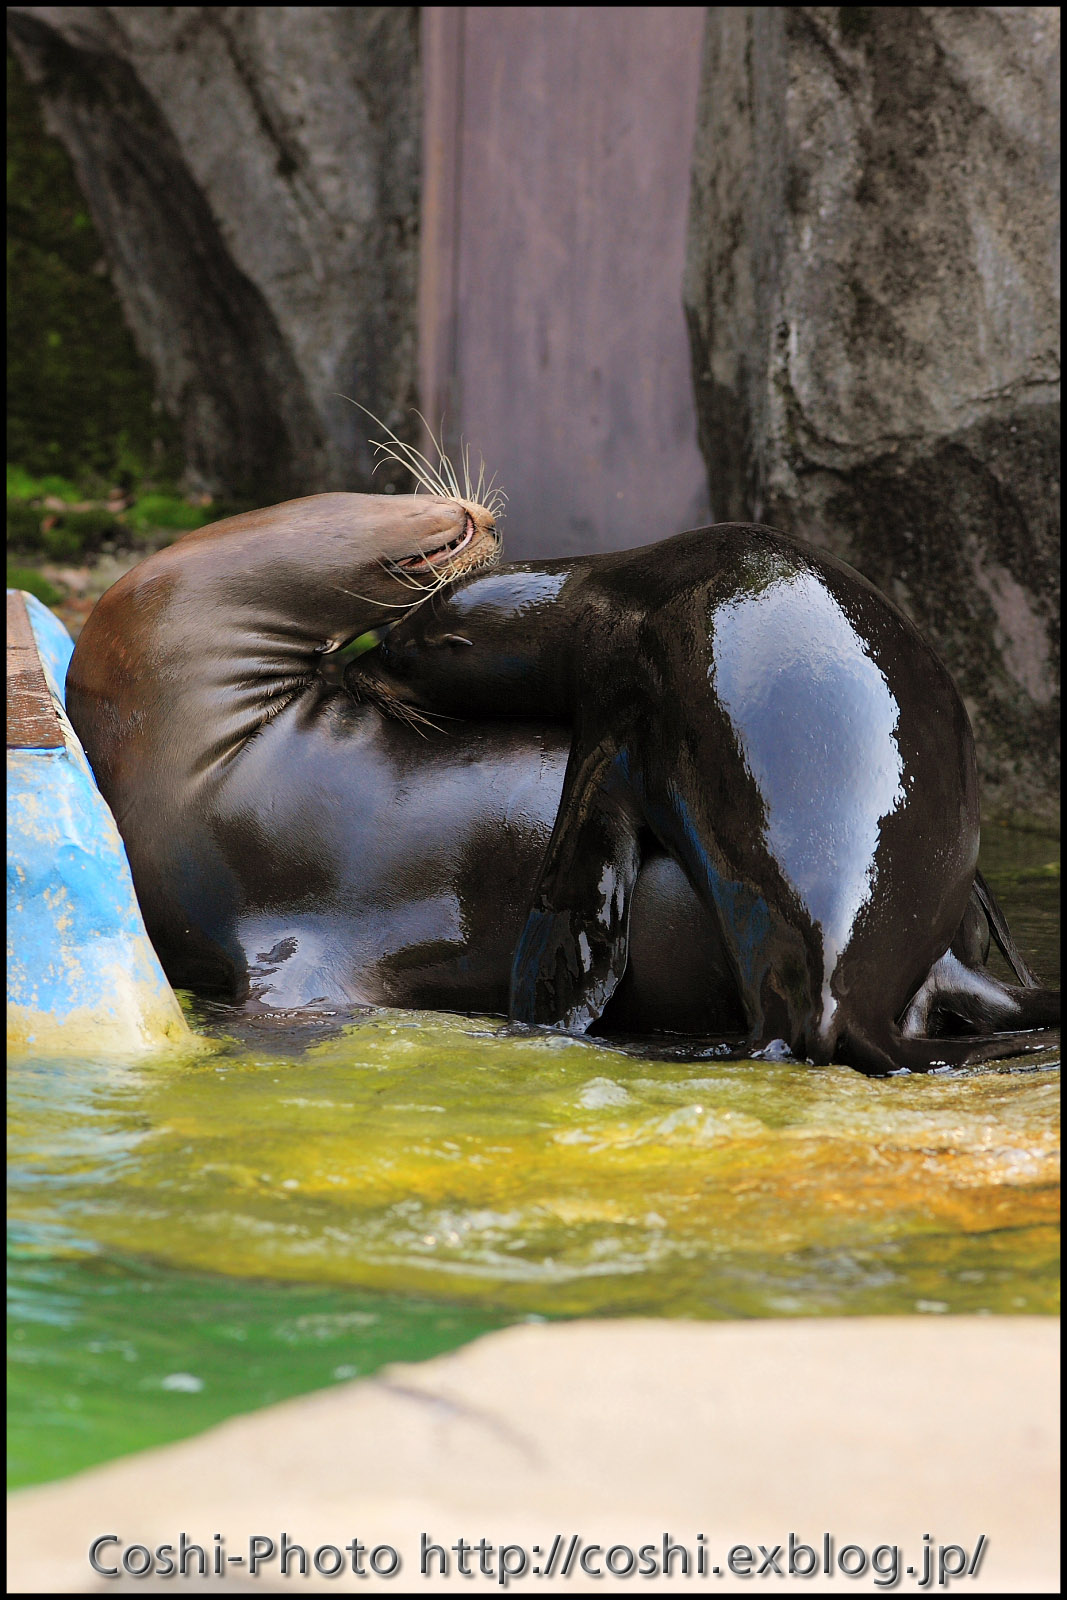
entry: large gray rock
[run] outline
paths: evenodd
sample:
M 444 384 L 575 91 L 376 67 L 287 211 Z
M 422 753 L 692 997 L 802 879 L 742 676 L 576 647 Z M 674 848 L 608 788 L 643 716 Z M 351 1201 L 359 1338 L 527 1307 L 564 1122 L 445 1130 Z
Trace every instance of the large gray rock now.
M 416 298 L 420 135 L 417 7 L 61 7 L 11 7 L 8 30 L 19 60 L 42 96 L 48 125 L 70 150 L 137 343 L 156 369 L 159 397 L 180 423 L 190 476 L 204 488 L 250 495 L 260 502 L 318 488 L 368 489 L 373 461 L 366 439 L 369 423 L 339 393 L 362 402 L 402 434 L 411 432 L 408 408 L 416 404 Z
M 937 647 L 962 688 L 976 728 L 987 814 L 1011 810 L 1049 821 L 1056 814 L 1058 638 L 1058 7 L 723 7 L 710 9 L 694 169 L 686 290 L 702 436 L 716 517 L 764 519 L 835 550 L 893 596 Z

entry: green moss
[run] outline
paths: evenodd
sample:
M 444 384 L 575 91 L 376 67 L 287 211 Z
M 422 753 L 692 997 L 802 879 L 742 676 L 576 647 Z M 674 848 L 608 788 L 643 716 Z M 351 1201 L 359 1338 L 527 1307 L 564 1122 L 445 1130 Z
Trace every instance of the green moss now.
M 39 505 L 33 506 L 9 500 L 7 519 L 7 549 L 29 554 L 41 553 L 52 559 L 68 561 L 80 556 L 98 551 L 105 542 L 129 542 L 116 514 L 102 507 L 79 511 L 70 510 L 48 512 Z
M 22 467 L 8 465 L 7 538 L 8 552 L 22 557 L 68 562 L 89 560 L 102 549 L 155 549 L 183 533 L 250 509 L 246 503 L 216 503 L 206 506 L 188 501 L 166 486 L 147 485 L 127 510 L 116 510 L 106 503 L 85 504 L 86 491 L 58 475 L 36 476 Z
M 48 528 L 42 528 L 41 539 L 42 547 L 47 556 L 56 561 L 72 561 L 82 555 L 84 550 L 83 542 L 78 530 L 61 523 Z
M 35 570 L 18 566 L 14 566 L 9 563 L 7 567 L 7 588 L 25 590 L 32 594 L 43 603 L 50 606 L 58 605 L 63 599 L 62 592 Z
M 52 496 L 69 501 L 76 501 L 81 498 L 81 492 L 75 484 L 57 475 L 47 475 L 43 477 L 35 477 L 22 466 L 7 464 L 7 495 L 9 503 L 13 500 L 29 501 L 47 496 Z
M 66 512 L 62 514 L 62 525 L 76 534 L 82 547 L 89 549 L 98 547 L 105 540 L 115 538 L 121 530 L 115 513 L 103 508 L 94 508 L 83 512 Z
M 61 495 L 72 487 L 67 479 L 130 483 L 149 475 L 175 476 L 180 468 L 173 429 L 157 405 L 150 368 L 136 351 L 102 258 L 102 249 L 64 148 L 45 133 L 36 97 L 9 52 L 8 69 L 8 459 L 19 462 L 26 477 L 39 479 L 44 493 L 55 493 L 48 480 L 62 483 Z
M 219 518 L 218 508 L 192 505 L 180 497 L 152 491 L 141 496 L 124 516 L 125 523 L 132 531 L 139 532 L 160 529 L 178 532 L 191 531 Z
M 23 551 L 31 551 L 43 548 L 41 537 L 41 524 L 44 514 L 40 508 L 35 508 L 9 499 L 7 505 L 7 547 Z

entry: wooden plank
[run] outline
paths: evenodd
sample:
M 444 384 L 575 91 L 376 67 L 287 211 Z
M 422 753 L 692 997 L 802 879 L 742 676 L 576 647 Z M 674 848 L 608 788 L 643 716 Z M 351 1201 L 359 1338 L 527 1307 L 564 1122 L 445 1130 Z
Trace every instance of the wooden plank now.
M 510 498 L 504 527 L 506 559 L 629 547 L 658 539 L 708 518 L 707 480 L 700 455 L 682 293 L 687 211 L 705 9 L 694 7 L 504 7 L 422 8 L 432 46 L 424 59 L 427 127 L 423 310 L 424 408 L 434 418 L 450 404 L 450 440 L 460 431 L 499 476 Z M 458 118 L 459 167 L 449 175 L 449 127 Z
M 52 696 L 47 685 L 22 593 L 15 592 L 7 594 L 7 748 L 58 748 L 64 745 L 63 733 Z

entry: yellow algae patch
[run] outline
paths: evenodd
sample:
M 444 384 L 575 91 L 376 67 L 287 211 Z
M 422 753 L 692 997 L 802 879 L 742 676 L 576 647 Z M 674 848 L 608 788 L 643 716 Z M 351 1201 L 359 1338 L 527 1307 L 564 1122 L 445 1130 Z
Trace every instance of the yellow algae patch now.
M 27 1223 L 76 1227 L 104 1246 L 177 1265 L 248 1275 L 435 1293 L 540 1312 L 656 1311 L 686 1316 L 960 1310 L 1049 1310 L 1055 1307 L 1059 1084 L 1056 1057 L 956 1075 L 868 1080 L 845 1068 L 778 1063 L 649 1061 L 565 1038 L 499 1038 L 496 1025 L 430 1013 L 377 1014 L 294 1057 L 232 1046 L 202 1063 L 172 1061 L 117 1076 L 91 1064 L 28 1065 L 14 1076 L 13 1214 Z
M 165 1055 L 168 1059 L 196 1057 L 212 1052 L 216 1046 L 190 1028 L 170 986 L 138 971 L 135 950 L 128 965 L 97 966 L 92 973 L 94 998 L 91 1003 L 64 1010 L 34 1005 L 36 994 L 31 988 L 26 1005 L 7 1000 L 7 1049 L 14 1057 L 83 1059 L 111 1055 L 118 1059 Z M 54 959 L 80 977 L 79 952 L 61 947 Z

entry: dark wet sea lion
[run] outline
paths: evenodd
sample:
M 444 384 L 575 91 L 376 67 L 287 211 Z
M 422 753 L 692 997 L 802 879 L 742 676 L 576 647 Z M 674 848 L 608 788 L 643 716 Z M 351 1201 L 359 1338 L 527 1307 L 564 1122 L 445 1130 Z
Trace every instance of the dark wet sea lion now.
M 976 871 L 979 823 L 975 753 L 966 711 L 943 665 L 910 622 L 858 572 L 799 541 L 760 526 L 726 524 L 690 532 L 638 551 L 499 569 L 461 583 L 398 625 L 350 680 L 356 691 L 400 693 L 421 706 L 479 717 L 501 712 L 570 718 L 575 735 L 558 816 L 515 959 L 510 1014 L 518 1021 L 583 1029 L 600 1018 L 627 967 L 631 894 L 650 838 L 677 860 L 722 932 L 748 1023 L 747 1053 L 781 1041 L 813 1063 L 839 1059 L 873 1074 L 1006 1055 L 1034 1046 L 1031 1030 L 1058 1022 L 1059 996 L 1037 988 L 1019 961 L 1020 987 L 1004 985 L 976 966 L 977 897 L 1007 954 L 1011 938 Z M 928 1037 L 946 1018 L 997 1039 Z
M 496 555 L 496 534 L 482 508 L 444 499 L 338 494 L 312 497 L 217 523 L 148 558 L 106 593 L 83 628 L 67 678 L 68 709 L 124 838 L 147 928 L 173 983 L 270 1008 L 345 1007 L 367 1003 L 505 1012 L 512 959 L 559 803 L 570 730 L 547 721 L 448 723 L 445 732 L 396 720 L 326 681 L 320 669 L 340 645 L 423 596 L 418 586 Z M 651 860 L 634 894 L 634 960 L 617 1005 L 628 1029 L 706 1032 L 743 1026 L 716 931 L 675 862 Z M 720 963 L 724 993 L 707 979 Z

